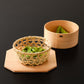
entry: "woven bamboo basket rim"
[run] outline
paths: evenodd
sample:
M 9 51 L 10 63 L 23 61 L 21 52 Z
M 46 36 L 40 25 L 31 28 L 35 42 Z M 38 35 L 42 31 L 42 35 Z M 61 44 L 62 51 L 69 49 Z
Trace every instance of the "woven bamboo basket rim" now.
M 46 30 L 55 34 L 62 35 L 64 35 L 69 34 L 67 35 L 72 34 L 79 31 L 79 25 L 76 23 L 72 21 L 66 20 L 52 20 L 47 22 L 46 22 L 44 26 L 44 27 Z M 68 33 L 56 33 L 51 31 L 46 28 L 46 25 L 51 22 L 53 22 L 54 21 L 65 21 L 70 22 L 75 24 L 78 28 L 76 31 Z
M 45 52 L 46 52 L 51 49 L 51 48 L 52 47 L 47 45 L 48 49 L 44 50 L 46 51 L 37 52 L 33 53 L 23 52 L 20 50 L 16 49 L 16 47 L 14 46 L 19 40 L 27 38 L 33 38 L 31 37 L 35 38 L 39 38 L 44 40 L 45 42 L 46 40 L 44 37 L 40 36 L 26 36 L 21 38 L 20 38 L 14 41 L 12 47 L 13 45 L 13 49 L 17 52 L 22 54 L 29 55 L 41 54 Z

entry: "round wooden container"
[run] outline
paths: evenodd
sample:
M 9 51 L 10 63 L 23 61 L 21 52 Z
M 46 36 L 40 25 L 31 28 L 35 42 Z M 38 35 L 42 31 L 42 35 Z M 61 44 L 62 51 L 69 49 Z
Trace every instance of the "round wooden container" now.
M 71 21 L 63 20 L 52 20 L 54 21 L 47 22 L 44 26 L 44 37 L 48 40 L 48 44 L 52 46 L 51 47 L 60 49 L 64 49 L 71 48 L 77 45 L 78 43 L 79 28 L 79 26 L 75 23 Z M 69 32 L 70 33 L 64 34 L 60 33 L 56 33 L 56 30 L 58 26 L 62 26 L 63 28 Z

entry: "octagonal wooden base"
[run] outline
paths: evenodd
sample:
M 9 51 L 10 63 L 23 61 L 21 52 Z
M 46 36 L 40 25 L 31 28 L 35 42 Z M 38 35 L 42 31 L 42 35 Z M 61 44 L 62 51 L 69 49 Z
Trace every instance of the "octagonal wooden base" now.
M 55 52 L 55 51 L 51 49 L 50 51 L 50 55 L 48 59 L 48 61 L 41 65 L 37 66 L 25 66 L 19 62 L 19 59 L 16 53 L 13 49 L 9 49 L 8 51 L 7 49 L 6 56 L 4 66 L 4 67 L 13 72 L 47 72 L 57 67 L 56 57 Z

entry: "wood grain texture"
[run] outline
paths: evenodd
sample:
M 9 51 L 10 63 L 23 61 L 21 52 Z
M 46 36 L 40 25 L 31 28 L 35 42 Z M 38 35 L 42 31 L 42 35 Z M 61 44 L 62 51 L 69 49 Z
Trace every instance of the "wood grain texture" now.
M 52 46 L 51 47 L 60 49 L 64 49 L 71 48 L 77 45 L 78 44 L 79 30 L 79 26 L 75 23 L 70 21 L 64 20 L 53 20 L 55 21 L 51 21 L 49 22 L 44 25 L 44 36 L 48 41 L 47 45 L 48 44 Z M 69 32 L 68 34 L 56 33 L 56 30 L 58 26 L 62 26 L 63 28 Z
M 57 67 L 56 57 L 55 52 L 55 51 L 51 49 L 50 52 L 50 56 L 48 57 L 48 61 L 41 65 L 37 66 L 24 66 L 24 65 L 20 63 L 19 59 L 16 53 L 13 49 L 9 49 L 8 51 L 7 49 L 6 56 L 4 66 L 4 67 L 13 72 L 47 72 Z

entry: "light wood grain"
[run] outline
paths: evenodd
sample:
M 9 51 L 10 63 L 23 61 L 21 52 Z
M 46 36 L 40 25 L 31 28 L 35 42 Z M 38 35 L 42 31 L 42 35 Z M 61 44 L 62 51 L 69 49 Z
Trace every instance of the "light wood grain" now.
M 71 48 L 77 45 L 78 44 L 79 30 L 79 26 L 75 23 L 70 21 L 64 20 L 53 20 L 55 21 L 51 21 L 45 24 L 44 27 L 44 36 L 48 41 L 47 45 L 48 44 L 52 46 L 51 47 L 60 49 L 64 49 Z M 56 33 L 56 30 L 58 26 L 62 26 L 63 28 L 69 32 L 68 34 Z M 60 37 L 61 36 L 63 37 Z
M 13 49 L 9 49 L 11 50 L 7 50 L 6 55 L 4 66 L 4 67 L 13 72 L 47 72 L 57 67 L 56 57 L 55 52 L 54 50 L 50 50 L 50 54 L 47 62 L 43 63 L 42 65 L 36 66 L 24 66 L 24 65 L 20 63 L 19 59 L 16 53 Z

